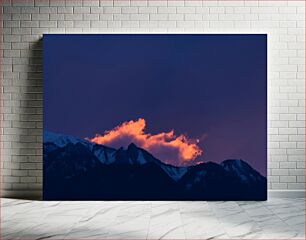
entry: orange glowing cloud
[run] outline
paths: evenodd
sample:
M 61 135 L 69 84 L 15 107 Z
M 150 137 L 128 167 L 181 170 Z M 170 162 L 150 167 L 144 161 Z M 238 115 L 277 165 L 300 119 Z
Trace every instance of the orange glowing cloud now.
M 176 136 L 173 130 L 168 132 L 164 132 L 156 134 L 149 134 L 145 132 L 146 123 L 144 119 L 140 118 L 134 122 L 133 120 L 125 122 L 119 125 L 110 131 L 106 131 L 103 135 L 98 134 L 94 137 L 88 140 L 95 143 L 117 148 L 122 147 L 126 147 L 132 142 L 136 144 L 137 146 L 147 150 L 157 158 L 167 163 L 171 163 L 173 165 L 180 165 L 184 164 L 189 161 L 193 161 L 196 157 L 200 156 L 203 152 L 198 145 L 199 139 L 189 139 L 187 136 L 183 135 Z

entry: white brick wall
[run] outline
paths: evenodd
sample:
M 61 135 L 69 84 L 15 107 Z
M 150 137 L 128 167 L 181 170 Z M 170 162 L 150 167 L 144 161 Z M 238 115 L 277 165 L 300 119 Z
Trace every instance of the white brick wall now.
M 269 82 L 268 86 L 269 106 L 269 143 L 268 147 L 269 159 L 269 189 L 300 190 L 305 188 L 304 170 L 305 166 L 305 15 L 304 1 L 240 1 L 160 0 L 83 0 L 3 0 L 3 42 L 1 50 L 3 55 L 2 70 L 2 101 L 3 107 L 1 112 L 2 126 L 2 151 L 1 162 L 3 195 L 14 196 L 20 189 L 22 193 L 35 191 L 39 194 L 42 188 L 42 54 L 42 44 L 39 40 L 43 33 L 94 33 L 117 32 L 184 32 L 217 33 L 269 33 Z

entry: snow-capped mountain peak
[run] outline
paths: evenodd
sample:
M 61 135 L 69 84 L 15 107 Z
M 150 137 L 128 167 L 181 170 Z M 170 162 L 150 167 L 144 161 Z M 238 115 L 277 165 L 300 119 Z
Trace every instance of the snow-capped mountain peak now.
M 78 160 L 80 165 L 85 165 L 83 155 L 93 163 L 97 162 L 96 165 L 100 162 L 104 165 L 113 165 L 119 169 L 123 166 L 128 165 L 134 165 L 140 167 L 144 166 L 155 167 L 163 172 L 174 181 L 178 182 L 184 179 L 188 179 L 191 175 L 194 182 L 196 179 L 199 182 L 206 177 L 206 173 L 225 174 L 223 171 L 230 175 L 235 175 L 235 177 L 240 179 L 240 181 L 248 184 L 251 183 L 262 182 L 264 178 L 247 163 L 242 160 L 232 159 L 223 161 L 221 164 L 211 163 L 202 163 L 198 165 L 186 167 L 182 166 L 179 167 L 170 165 L 163 162 L 156 158 L 144 149 L 140 148 L 133 143 L 132 143 L 126 148 L 121 147 L 117 150 L 106 146 L 90 142 L 86 140 L 73 137 L 61 134 L 52 133 L 44 130 L 44 157 L 51 160 L 54 158 L 71 159 L 71 162 L 76 163 L 76 159 Z M 96 164 L 87 165 L 87 167 L 92 167 Z
M 77 144 L 81 144 L 93 153 L 98 160 L 103 164 L 107 164 L 107 165 L 112 163 L 115 161 L 114 152 L 115 154 L 115 149 L 109 148 L 102 145 L 97 144 L 87 141 L 87 140 L 74 137 L 67 135 L 55 133 L 47 131 L 44 130 L 43 137 L 43 143 L 46 144 L 50 143 L 55 145 L 58 147 L 63 148 L 70 144 L 76 145 Z
M 44 130 L 43 135 L 43 143 L 52 143 L 60 147 L 64 147 L 65 146 L 69 143 L 75 144 L 80 143 L 86 144 L 90 144 L 91 143 L 85 140 L 70 136 L 56 133 L 51 132 Z
M 262 177 L 259 173 L 252 168 L 249 164 L 240 159 L 230 159 L 222 162 L 221 165 L 226 171 L 230 171 L 236 174 L 241 180 L 245 182 L 252 181 L 256 181 L 261 179 Z

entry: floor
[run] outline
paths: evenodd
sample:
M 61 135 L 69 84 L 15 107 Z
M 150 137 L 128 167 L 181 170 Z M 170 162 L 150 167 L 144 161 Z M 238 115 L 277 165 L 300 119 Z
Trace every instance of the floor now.
M 273 198 L 266 202 L 152 202 L 148 201 L 108 202 L 103 201 L 91 202 L 36 201 L 8 199 L 2 198 L 1 203 L 1 224 L 3 239 L 123 239 L 272 239 L 305 239 L 305 198 L 287 199 Z

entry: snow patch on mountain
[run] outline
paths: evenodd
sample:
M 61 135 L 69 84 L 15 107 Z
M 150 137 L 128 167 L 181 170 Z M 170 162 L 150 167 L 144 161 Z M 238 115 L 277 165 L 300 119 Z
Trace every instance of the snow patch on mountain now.
M 161 164 L 161 167 L 168 175 L 170 177 L 174 180 L 177 181 L 183 177 L 187 172 L 188 171 L 188 167 L 178 167 L 167 165 Z
M 131 143 L 127 149 L 120 148 L 116 150 L 103 145 L 93 143 L 86 140 L 73 137 L 61 134 L 52 133 L 44 130 L 43 137 L 43 141 L 46 147 L 44 155 L 45 158 L 45 153 L 50 153 L 62 147 L 63 153 L 60 150 L 56 158 L 62 158 L 61 164 L 66 166 L 64 168 L 76 169 L 81 170 L 82 166 L 86 168 L 91 168 L 95 161 L 94 159 L 98 160 L 103 164 L 109 165 L 114 164 L 121 165 L 143 165 L 148 163 L 157 165 L 172 179 L 177 182 L 180 181 L 185 174 L 189 172 L 189 169 L 197 168 L 198 172 L 194 177 L 193 181 L 197 182 L 204 178 L 207 173 L 206 171 L 200 170 L 203 165 L 199 166 L 182 167 L 178 167 L 166 164 L 156 158 L 145 150 L 136 146 L 135 144 Z M 220 164 L 224 170 L 237 176 L 242 182 L 249 183 L 254 183 L 263 181 L 264 178 L 248 164 L 242 160 L 231 159 L 224 161 Z M 81 156 L 78 161 L 80 166 L 68 165 L 72 163 L 64 161 L 66 158 L 66 151 L 74 151 L 74 146 L 78 152 L 78 150 L 82 150 L 81 153 L 85 153 L 86 155 L 88 150 L 93 158 L 87 159 L 83 159 Z M 78 157 L 78 153 L 74 158 Z M 86 162 L 88 161 L 92 161 L 94 162 Z M 71 174 L 67 174 L 69 177 Z
M 144 163 L 148 163 L 147 162 L 142 151 L 138 151 L 137 161 L 136 159 L 137 163 L 139 163 L 141 165 L 146 164 Z
M 256 172 L 245 162 L 240 159 L 235 159 L 231 160 L 227 160 L 221 163 L 221 164 L 226 171 L 234 172 L 243 182 L 247 182 L 250 180 L 255 182 L 256 181 L 261 179 L 261 175 Z
M 87 141 L 87 140 L 74 137 L 62 134 L 50 132 L 44 130 L 43 135 L 43 142 L 46 143 L 51 143 L 59 147 L 63 148 L 64 147 L 68 144 L 74 144 L 74 145 L 78 143 L 83 145 L 88 149 L 93 152 L 93 153 L 98 159 L 101 163 L 106 164 L 112 164 L 115 160 L 115 155 L 114 157 L 115 149 L 108 148 L 102 145 L 97 144 Z
M 65 146 L 69 143 L 75 144 L 80 143 L 82 143 L 86 145 L 90 145 L 91 143 L 85 140 L 76 138 L 71 136 L 55 133 L 44 130 L 43 133 L 43 142 L 46 143 L 52 143 L 60 147 L 64 147 Z
M 115 150 L 109 149 L 101 145 L 95 145 L 92 150 L 94 154 L 99 160 L 101 163 L 109 165 L 116 161 L 114 154 L 115 156 Z

